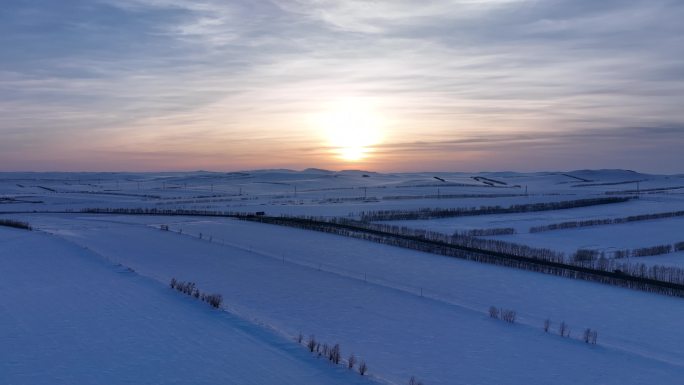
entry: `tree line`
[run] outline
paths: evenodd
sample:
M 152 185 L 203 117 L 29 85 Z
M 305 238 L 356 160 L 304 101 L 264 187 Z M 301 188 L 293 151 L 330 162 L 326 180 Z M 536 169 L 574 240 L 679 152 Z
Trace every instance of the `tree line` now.
M 376 221 L 407 220 L 415 220 L 467 216 L 498 214 L 519 213 L 558 210 L 626 202 L 634 198 L 630 197 L 600 197 L 566 201 L 533 203 L 512 205 L 508 207 L 503 207 L 499 205 L 493 206 L 485 206 L 465 208 L 424 208 L 416 210 L 390 210 L 364 211 L 360 213 L 360 219 L 365 222 Z
M 194 210 L 182 209 L 170 209 L 148 208 L 85 208 L 78 211 L 82 213 L 95 214 L 108 214 L 131 215 L 155 215 L 178 216 L 201 216 L 224 217 L 238 217 L 254 215 L 256 213 L 249 213 L 226 211 Z
M 503 241 L 483 239 L 460 234 L 450 235 L 418 229 L 356 221 L 344 218 L 329 219 L 312 217 L 263 217 L 251 216 L 244 219 L 336 234 L 431 253 L 566 277 L 597 282 L 669 295 L 684 296 L 684 269 L 678 267 L 654 265 L 650 266 L 638 263 L 629 263 L 603 256 L 584 259 L 566 258 L 565 254 L 547 249 L 540 249 Z
M 32 228 L 29 223 L 16 220 L 8 219 L 0 219 L 0 226 L 10 227 L 15 228 L 27 230 L 32 230 Z
M 680 217 L 684 216 L 684 211 L 676 211 L 674 212 L 664 212 L 660 213 L 636 215 L 632 216 L 616 218 L 606 218 L 575 221 L 569 221 L 532 227 L 529 230 L 530 233 L 535 233 L 549 231 L 585 227 L 606 225 L 619 224 L 640 221 L 653 220 L 667 218 Z
M 466 231 L 456 232 L 454 233 L 473 237 L 491 236 L 506 235 L 511 235 L 516 234 L 516 230 L 513 228 L 486 228 L 482 229 L 471 229 Z

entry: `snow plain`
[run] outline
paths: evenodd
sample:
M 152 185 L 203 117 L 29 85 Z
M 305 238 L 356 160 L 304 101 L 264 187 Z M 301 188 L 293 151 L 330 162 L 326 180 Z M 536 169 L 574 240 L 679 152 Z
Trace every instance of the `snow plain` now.
M 406 383 L 411 374 L 430 384 L 679 384 L 684 373 L 684 333 L 678 325 L 684 302 L 678 298 L 443 257 L 326 234 L 222 218 L 98 215 L 63 212 L 86 207 L 145 207 L 243 211 L 353 217 L 366 210 L 515 204 L 521 202 L 579 199 L 632 188 L 637 179 L 641 189 L 663 189 L 626 203 L 541 213 L 511 214 L 424 221 L 410 225 L 425 228 L 446 220 L 461 228 L 506 227 L 513 223 L 517 228 L 578 218 L 631 215 L 680 209 L 682 176 L 653 176 L 615 170 L 527 174 L 378 174 L 361 172 L 273 171 L 236 174 L 0 174 L 0 217 L 28 221 L 37 232 L 0 228 L 0 285 L 7 294 L 0 299 L 3 351 L 0 382 L 14 384 L 53 383 L 320 383 Z M 683 230 L 680 218 L 632 223 L 629 231 L 618 225 L 510 236 L 535 244 L 524 236 L 538 236 L 561 250 L 570 250 L 593 234 L 607 233 L 606 239 L 630 238 L 630 244 L 647 246 L 677 237 Z M 292 339 L 301 332 L 331 344 L 340 343 L 344 357 L 352 352 L 369 362 L 371 378 L 363 378 L 314 357 Z M 195 281 L 202 290 L 224 294 L 226 311 L 217 311 L 168 289 L 169 278 Z M 490 305 L 517 310 L 518 322 L 512 325 L 486 316 Z M 599 344 L 593 347 L 578 340 L 586 326 L 599 331 Z M 560 320 L 571 325 L 572 338 L 561 338 L 556 331 Z M 493 188 L 472 177 L 481 176 L 507 183 Z M 545 318 L 553 320 L 550 334 L 541 329 Z M 442 195 L 487 195 L 491 197 L 446 198 Z M 501 196 L 521 193 L 526 185 L 531 196 Z M 652 240 L 644 234 L 671 234 Z M 162 223 L 170 226 L 171 231 L 160 231 Z

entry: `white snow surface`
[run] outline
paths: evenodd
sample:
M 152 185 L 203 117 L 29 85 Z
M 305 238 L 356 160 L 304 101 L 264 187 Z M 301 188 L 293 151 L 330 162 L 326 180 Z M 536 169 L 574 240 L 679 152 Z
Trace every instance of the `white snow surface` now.
M 266 384 L 407 383 L 412 374 L 427 384 L 680 384 L 684 373 L 684 333 L 679 325 L 684 299 L 428 254 L 322 233 L 221 218 L 97 215 L 63 212 L 85 208 L 139 207 L 143 208 L 219 210 L 301 215 L 354 217 L 367 210 L 469 207 L 583 199 L 640 188 L 640 199 L 625 203 L 534 213 L 492 215 L 390 223 L 445 232 L 478 228 L 515 227 L 519 234 L 498 238 L 569 252 L 586 245 L 596 248 L 651 246 L 665 242 L 682 241 L 684 222 L 677 218 L 528 234 L 528 228 L 539 224 L 680 210 L 684 209 L 684 178 L 611 170 L 535 173 L 437 173 L 381 174 L 362 171 L 331 172 L 323 170 L 266 170 L 241 173 L 73 174 L 47 173 L 0 173 L 0 218 L 27 221 L 36 229 L 32 232 L 0 227 L 0 384 L 106 384 L 119 383 Z M 364 378 L 311 355 L 293 339 L 300 332 L 330 344 L 340 343 L 344 357 L 353 352 L 368 363 L 371 376 Z M 196 282 L 203 291 L 222 293 L 225 307 L 219 311 L 168 288 L 170 278 Z M 515 325 L 489 318 L 486 310 L 492 305 L 518 312 Z M 678 266 L 682 253 L 639 259 Z M 590 345 L 579 340 L 584 327 L 599 331 L 598 345 Z M 556 331 L 561 320 L 571 326 L 571 338 L 561 338 Z M 549 334 L 541 329 L 546 318 L 553 322 Z M 160 231 L 162 223 L 170 226 L 171 231 Z
M 0 347 L 0 383 L 8 385 L 104 384 L 322 384 L 368 384 L 373 383 L 340 368 L 333 368 L 322 360 L 312 359 L 306 350 L 269 329 L 246 321 L 227 312 L 212 309 L 205 304 L 170 289 L 164 284 L 106 259 L 92 251 L 48 234 L 0 228 Z

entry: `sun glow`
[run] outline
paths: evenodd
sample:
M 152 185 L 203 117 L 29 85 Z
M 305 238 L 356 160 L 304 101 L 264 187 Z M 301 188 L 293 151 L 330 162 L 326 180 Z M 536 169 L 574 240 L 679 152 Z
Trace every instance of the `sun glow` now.
M 371 104 L 358 101 L 346 101 L 337 103 L 321 115 L 317 126 L 322 129 L 329 146 L 337 157 L 350 162 L 360 161 L 367 157 L 373 150 L 373 146 L 379 144 L 382 139 L 382 133 L 384 122 L 374 110 Z

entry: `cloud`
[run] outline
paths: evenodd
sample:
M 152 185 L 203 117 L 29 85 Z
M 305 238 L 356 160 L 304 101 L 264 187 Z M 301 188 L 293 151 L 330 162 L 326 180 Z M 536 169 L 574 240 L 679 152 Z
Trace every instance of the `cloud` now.
M 17 164 L 27 155 L 19 149 L 42 149 L 45 155 L 106 150 L 112 163 L 119 161 L 111 143 L 124 148 L 127 154 L 169 151 L 168 163 L 179 167 L 211 154 L 229 165 L 229 159 L 263 159 L 274 148 L 283 147 L 272 165 L 291 167 L 290 161 L 309 166 L 330 165 L 320 151 L 299 153 L 300 149 L 317 147 L 317 128 L 310 125 L 307 117 L 321 111 L 325 105 L 350 98 L 373 101 L 387 121 L 386 143 L 380 149 L 388 162 L 377 159 L 377 167 L 390 167 L 401 154 L 468 150 L 495 153 L 504 165 L 517 149 L 503 144 L 565 146 L 580 150 L 586 141 L 614 138 L 611 154 L 634 154 L 636 141 L 667 136 L 670 143 L 684 144 L 684 136 L 678 137 L 684 118 L 684 47 L 682 43 L 684 3 L 666 0 L 548 0 L 429 0 L 418 6 L 411 0 L 342 1 L 324 0 L 221 1 L 215 0 L 68 0 L 37 5 L 11 1 L 0 16 L 0 44 L 6 47 L 0 67 L 0 149 Z M 638 150 L 640 154 L 654 153 L 652 168 L 665 159 L 657 147 Z M 420 161 L 430 167 L 429 155 Z

